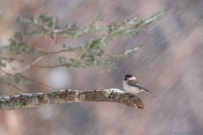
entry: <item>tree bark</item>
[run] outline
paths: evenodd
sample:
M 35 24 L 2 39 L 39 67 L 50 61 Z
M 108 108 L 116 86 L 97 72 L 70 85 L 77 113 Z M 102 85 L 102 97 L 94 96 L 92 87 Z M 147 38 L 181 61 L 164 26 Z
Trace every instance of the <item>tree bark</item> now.
M 35 107 L 39 105 L 58 104 L 64 103 L 79 102 L 91 102 L 89 101 L 96 102 L 115 102 L 123 104 L 132 107 L 136 107 L 140 109 L 144 109 L 144 106 L 141 100 L 135 95 L 131 93 L 127 93 L 118 89 L 114 88 L 109 88 L 111 89 L 99 90 L 68 90 L 70 89 L 62 90 L 57 90 L 52 92 L 46 93 L 35 93 L 31 94 L 27 93 L 23 93 L 19 95 L 4 96 L 0 96 L 0 111 L 6 111 L 20 109 L 30 107 Z

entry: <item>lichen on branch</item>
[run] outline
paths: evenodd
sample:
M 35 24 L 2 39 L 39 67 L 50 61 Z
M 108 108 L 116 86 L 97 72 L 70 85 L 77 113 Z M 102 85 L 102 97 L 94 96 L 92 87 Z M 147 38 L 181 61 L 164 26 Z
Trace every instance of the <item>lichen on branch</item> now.
M 0 96 L 0 111 L 6 111 L 19 109 L 31 107 L 35 107 L 40 105 L 57 104 L 67 103 L 78 102 L 115 102 L 123 104 L 132 107 L 142 109 L 144 109 L 144 106 L 141 100 L 135 95 L 131 93 L 127 93 L 118 89 L 114 88 L 109 88 L 111 89 L 99 90 L 68 90 L 70 89 L 62 90 L 56 90 L 52 92 L 46 93 L 35 93 L 31 94 L 27 93 L 23 93 L 19 95 L 4 96 Z

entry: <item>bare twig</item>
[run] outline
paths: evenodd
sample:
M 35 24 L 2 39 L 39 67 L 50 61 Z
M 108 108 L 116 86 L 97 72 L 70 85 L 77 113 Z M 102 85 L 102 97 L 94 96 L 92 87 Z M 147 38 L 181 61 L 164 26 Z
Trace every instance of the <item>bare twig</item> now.
M 55 89 L 50 86 L 44 83 L 31 78 L 24 77 L 25 79 L 38 83 L 47 87 L 49 87 L 49 88 L 54 90 Z
M 7 74 L 1 67 L 0 70 L 6 74 Z
M 40 68 L 53 68 L 66 66 L 68 64 L 62 64 L 60 65 L 47 66 L 40 66 L 34 65 L 31 67 Z
M 44 54 L 49 55 L 56 54 L 64 52 L 67 52 L 69 50 L 62 50 L 58 51 L 52 52 L 47 52 L 43 51 Z
M 39 57 L 31 63 L 26 66 L 24 66 L 24 67 L 12 72 L 9 72 L 10 75 L 14 75 L 14 74 L 23 72 L 27 70 L 37 63 L 41 60 L 43 60 L 41 59 L 48 55 L 49 54 L 45 54 L 45 55 Z M 56 34 L 53 33 L 53 44 L 50 46 L 48 50 L 49 50 L 57 43 L 56 40 Z M 0 78 L 1 78 L 7 75 L 6 73 L 2 73 L 4 74 L 0 74 Z M 56 24 L 52 24 L 54 25 Z M 52 26 L 54 27 L 56 26 Z
M 26 92 L 25 91 L 19 88 L 13 84 L 9 82 L 7 82 L 0 80 L 0 82 L 7 84 L 10 86 L 11 86 L 18 90 L 22 92 Z
M 21 60 L 19 60 L 11 58 L 4 57 L 0 57 L 2 59 L 8 61 L 12 61 L 16 62 L 25 63 Z
M 92 37 L 89 42 L 85 51 L 79 55 L 78 60 L 80 60 L 82 55 L 83 54 L 87 51 L 92 43 L 92 42 L 94 39 L 94 37 Z
M 25 79 L 35 82 L 50 88 L 53 90 L 55 89 L 50 86 L 42 82 L 38 81 L 34 79 L 28 78 L 24 76 L 23 76 Z M 9 82 L 1 81 L 2 82 L 12 86 L 18 90 L 23 91 L 21 92 L 26 92 L 22 90 L 17 87 L 13 84 Z M 0 67 L 0 71 L 1 69 L 3 73 L 4 72 L 9 78 L 10 76 L 13 77 L 13 75 L 9 73 L 8 73 L 2 69 Z
M 13 75 L 17 73 L 20 73 L 30 68 L 31 66 L 32 68 L 32 64 L 33 65 L 40 61 L 44 56 L 41 56 L 39 57 L 34 61 L 28 65 L 15 71 L 11 72 L 8 73 L 11 75 Z M 0 74 L 0 78 L 4 77 L 5 76 L 6 76 L 5 72 L 4 74 Z
M 32 94 L 24 93 L 19 95 L 5 96 L 0 96 L 0 111 L 6 111 L 20 109 L 30 107 L 35 107 L 39 105 L 58 104 L 64 103 L 79 102 L 115 102 L 123 104 L 132 107 L 136 107 L 140 109 L 144 109 L 144 106 L 142 102 L 138 97 L 133 94 L 125 92 L 115 88 L 110 88 L 112 89 L 98 90 L 57 90 L 53 92 L 47 93 L 36 93 Z
M 0 69 L 1 71 L 5 73 L 6 76 L 10 76 L 11 75 L 6 72 L 1 68 Z

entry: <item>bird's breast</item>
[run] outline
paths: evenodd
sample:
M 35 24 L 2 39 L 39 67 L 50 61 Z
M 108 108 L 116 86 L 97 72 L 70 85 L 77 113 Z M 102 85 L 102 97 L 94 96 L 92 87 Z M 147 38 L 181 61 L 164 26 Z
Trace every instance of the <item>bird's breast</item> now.
M 141 91 L 137 88 L 133 86 L 128 85 L 126 81 L 123 81 L 123 86 L 126 91 L 132 93 L 136 94 L 140 92 Z

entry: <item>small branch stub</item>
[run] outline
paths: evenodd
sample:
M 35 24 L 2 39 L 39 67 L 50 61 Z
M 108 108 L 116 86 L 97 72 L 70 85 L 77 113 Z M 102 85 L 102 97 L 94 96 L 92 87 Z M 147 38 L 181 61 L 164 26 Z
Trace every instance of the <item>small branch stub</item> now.
M 58 104 L 64 103 L 79 102 L 115 102 L 123 104 L 132 107 L 136 107 L 140 109 L 144 109 L 144 106 L 142 102 L 138 97 L 133 94 L 129 93 L 127 93 L 118 89 L 112 88 L 111 89 L 101 90 L 67 90 L 69 89 L 63 90 L 56 90 L 52 92 L 48 93 L 35 93 L 33 94 L 25 93 L 18 95 L 4 96 L 0 96 L 0 111 L 6 111 L 20 109 L 30 107 L 35 107 L 39 105 Z

